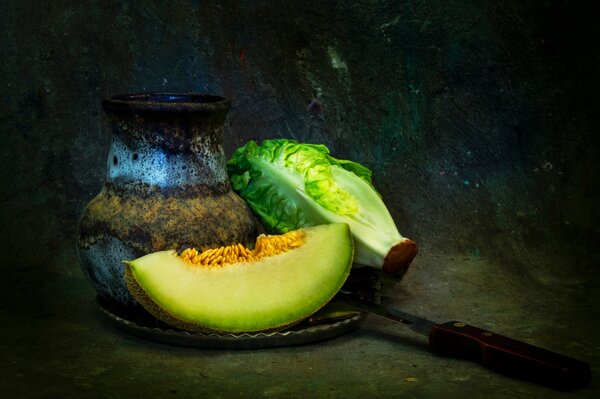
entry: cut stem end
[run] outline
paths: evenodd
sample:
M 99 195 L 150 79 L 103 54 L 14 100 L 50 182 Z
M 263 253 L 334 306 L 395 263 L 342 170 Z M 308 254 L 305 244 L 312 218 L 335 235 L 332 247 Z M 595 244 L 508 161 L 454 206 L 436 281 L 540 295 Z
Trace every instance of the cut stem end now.
M 412 261 L 418 253 L 418 248 L 416 243 L 410 239 L 406 239 L 394 245 L 389 251 L 384 260 L 383 267 L 384 271 L 390 274 L 404 274 L 407 270 Z

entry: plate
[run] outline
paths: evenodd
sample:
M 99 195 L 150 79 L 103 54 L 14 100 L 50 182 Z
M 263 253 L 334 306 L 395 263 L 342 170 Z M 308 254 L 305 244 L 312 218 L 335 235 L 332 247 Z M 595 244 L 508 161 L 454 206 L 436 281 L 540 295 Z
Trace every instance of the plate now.
M 354 330 L 366 317 L 364 313 L 353 311 L 340 313 L 337 308 L 331 313 L 335 317 L 320 317 L 315 319 L 317 324 L 312 325 L 308 320 L 282 331 L 259 333 L 224 334 L 192 332 L 176 329 L 161 322 L 143 310 L 125 311 L 118 308 L 98 297 L 97 302 L 102 313 L 118 328 L 134 336 L 148 340 L 173 345 L 212 349 L 254 349 L 301 345 L 309 344 L 334 338 Z

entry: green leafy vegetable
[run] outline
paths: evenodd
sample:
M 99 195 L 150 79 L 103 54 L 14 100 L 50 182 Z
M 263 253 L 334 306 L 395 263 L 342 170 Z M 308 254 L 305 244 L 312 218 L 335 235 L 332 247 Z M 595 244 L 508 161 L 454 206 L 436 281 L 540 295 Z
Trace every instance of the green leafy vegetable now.
M 246 201 L 268 231 L 272 233 L 284 233 L 302 227 L 331 223 L 348 223 L 355 241 L 355 263 L 385 269 L 391 272 L 404 271 L 416 254 L 416 243 L 401 236 L 389 212 L 372 183 L 370 170 L 355 162 L 337 159 L 331 156 L 326 145 L 302 144 L 292 140 L 264 140 L 260 146 L 252 140 L 236 150 L 227 164 L 228 171 L 233 189 Z

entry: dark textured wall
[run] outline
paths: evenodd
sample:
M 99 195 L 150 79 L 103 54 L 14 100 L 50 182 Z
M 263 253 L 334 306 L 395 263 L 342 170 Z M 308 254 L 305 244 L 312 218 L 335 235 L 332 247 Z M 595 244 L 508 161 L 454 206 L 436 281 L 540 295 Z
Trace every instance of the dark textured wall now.
M 556 278 L 575 283 L 594 274 L 598 256 L 590 248 L 599 241 L 598 116 L 599 52 L 598 15 L 591 1 L 312 1 L 119 1 L 57 1 L 50 3 L 11 1 L 0 2 L 0 126 L 1 138 L 0 207 L 2 258 L 17 268 L 43 267 L 74 248 L 74 232 L 81 209 L 101 187 L 110 137 L 103 131 L 100 99 L 116 93 L 159 90 L 212 92 L 230 97 L 234 103 L 227 122 L 225 142 L 227 154 L 248 139 L 283 137 L 327 144 L 335 156 L 361 162 L 374 170 L 374 181 L 404 234 L 420 242 L 423 253 L 442 250 L 493 258 L 542 282 Z M 79 276 L 79 270 L 54 265 L 51 273 Z

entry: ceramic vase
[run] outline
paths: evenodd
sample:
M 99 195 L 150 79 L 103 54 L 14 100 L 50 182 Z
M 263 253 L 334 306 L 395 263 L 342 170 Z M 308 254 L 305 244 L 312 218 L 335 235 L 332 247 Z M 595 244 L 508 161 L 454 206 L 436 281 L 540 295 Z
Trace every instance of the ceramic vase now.
M 125 260 L 131 260 L 148 253 L 169 249 L 182 250 L 190 246 L 201 250 L 235 243 L 252 244 L 257 234 L 257 223 L 244 201 L 232 191 L 228 180 L 223 144 L 224 121 L 231 102 L 223 97 L 196 93 L 142 93 L 115 96 L 105 99 L 102 104 L 106 115 L 106 127 L 113 136 L 108 155 L 106 179 L 100 192 L 86 207 L 79 222 L 77 234 L 77 248 L 81 267 L 101 298 L 121 307 L 136 307 L 136 302 L 126 288 L 123 277 Z

